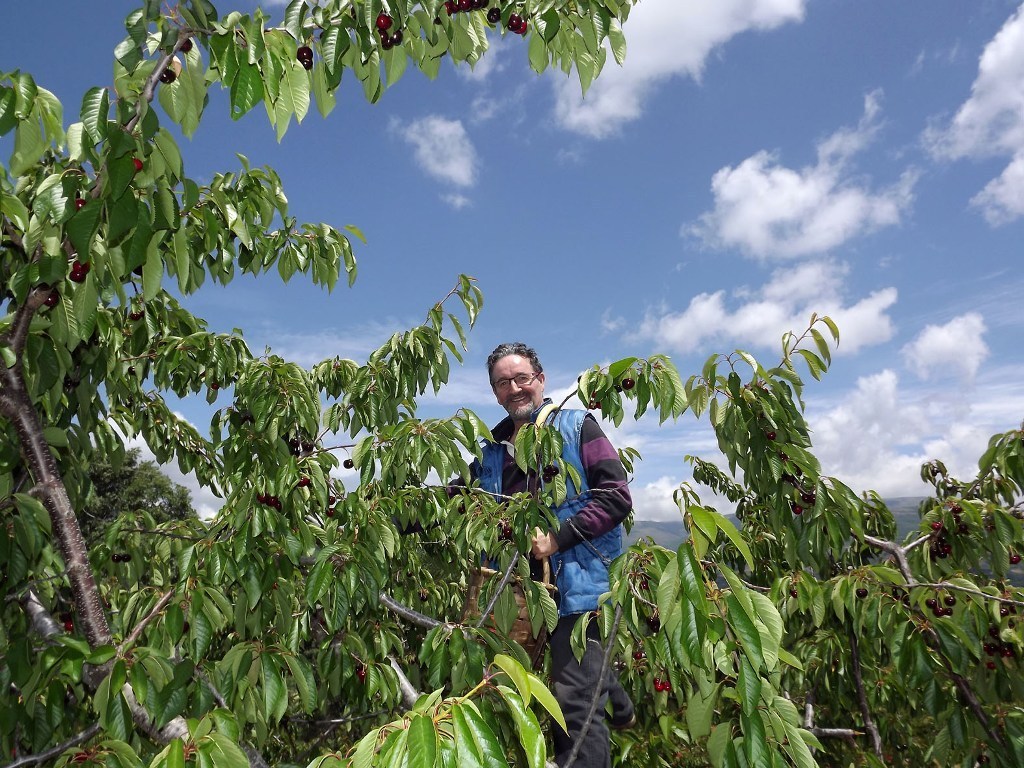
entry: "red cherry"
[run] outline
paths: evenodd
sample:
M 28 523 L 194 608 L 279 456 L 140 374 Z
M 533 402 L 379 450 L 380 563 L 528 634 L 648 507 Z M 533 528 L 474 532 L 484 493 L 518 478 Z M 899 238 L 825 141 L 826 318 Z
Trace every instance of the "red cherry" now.
M 73 632 L 74 628 L 74 622 L 70 619 L 63 621 L 63 627 L 65 632 L 69 633 Z
M 770 441 L 774 441 L 776 439 L 777 435 L 775 431 L 768 431 L 766 434 L 766 438 Z
M 182 53 L 187 53 L 191 51 L 193 47 L 193 43 L 191 39 L 186 39 L 181 45 L 179 49 Z
M 297 483 L 297 487 L 301 488 L 308 487 L 311 483 L 311 479 L 307 476 L 302 476 Z
M 343 467 L 347 469 L 352 469 L 354 466 L 354 461 L 350 458 L 346 458 L 343 462 Z
M 792 588 L 789 593 L 792 598 L 797 598 L 799 595 L 798 591 L 796 588 Z
M 501 12 L 499 8 L 495 7 L 488 10 L 487 17 L 488 22 L 492 24 L 496 24 L 500 22 L 501 16 Z
M 454 0 L 446 0 L 444 3 L 444 7 L 446 11 L 449 16 L 457 12 L 457 8 L 456 4 Z
M 177 73 L 172 69 L 168 67 L 161 72 L 159 76 L 159 81 L 165 84 L 170 84 L 174 82 L 177 78 Z
M 1011 565 L 1015 565 L 1021 563 L 1021 555 L 1015 552 L 1011 554 L 1009 560 Z
M 511 14 L 507 22 L 507 28 L 514 33 L 519 33 L 523 20 L 521 16 L 517 14 Z
M 856 596 L 860 599 L 865 599 L 868 595 L 868 590 L 864 587 L 856 589 Z
M 456 6 L 459 12 L 463 12 L 468 11 L 472 9 L 472 0 L 456 0 Z
M 803 507 L 798 504 L 791 504 L 792 511 L 794 515 L 801 515 L 804 510 Z
M 639 661 L 644 659 L 646 655 L 643 650 L 638 650 L 633 653 L 633 659 Z
M 653 685 L 656 691 L 661 691 L 662 689 L 663 683 L 660 677 L 655 677 L 653 681 Z
M 524 37 L 527 34 L 529 22 L 525 19 L 521 21 L 521 22 L 517 33 Z M 670 687 L 666 687 L 665 690 L 670 690 Z
M 940 521 L 936 521 L 929 524 L 933 531 L 940 531 L 944 528 L 944 524 Z
M 362 666 L 356 669 L 356 675 L 360 682 L 363 683 L 366 677 L 366 668 Z
M 382 32 L 391 29 L 393 22 L 391 16 L 381 11 L 376 18 L 376 28 Z
M 397 29 L 394 33 L 390 38 L 392 45 L 396 46 L 401 44 L 404 36 L 401 29 Z
M 75 199 L 74 203 L 76 210 L 79 210 L 86 205 L 86 200 L 80 197 Z
M 56 290 L 52 290 L 48 295 L 44 301 L 45 306 L 52 308 L 58 304 L 60 300 L 60 294 Z
M 135 172 L 139 172 L 143 169 L 144 165 L 142 160 L 136 157 L 133 157 L 132 160 Z
M 634 379 L 630 378 L 626 378 L 622 380 L 621 385 L 622 389 L 628 391 L 634 388 L 636 383 Z

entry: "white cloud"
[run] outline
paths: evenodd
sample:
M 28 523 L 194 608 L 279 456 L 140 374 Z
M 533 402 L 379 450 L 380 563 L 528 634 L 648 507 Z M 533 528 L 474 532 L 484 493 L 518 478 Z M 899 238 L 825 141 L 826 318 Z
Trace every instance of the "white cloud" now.
M 681 513 L 673 498 L 673 494 L 679 487 L 680 481 L 667 476 L 663 476 L 640 486 L 633 484 L 630 488 L 636 520 L 666 521 L 681 521 Z
M 986 46 L 979 60 L 978 73 L 971 89 L 971 95 L 960 107 L 947 128 L 931 128 L 925 134 L 926 145 L 936 157 L 949 159 L 976 158 L 1010 156 L 1010 163 L 1000 176 L 991 182 L 971 200 L 992 225 L 1003 223 L 1024 215 L 1024 5 L 1022 5 Z
M 715 201 L 715 209 L 702 215 L 696 225 L 684 228 L 684 234 L 695 234 L 711 246 L 736 247 L 758 258 L 788 258 L 824 253 L 860 235 L 899 223 L 903 213 L 910 205 L 917 174 L 908 170 L 890 187 L 874 191 L 854 180 L 849 162 L 868 145 L 877 132 L 880 93 L 874 92 L 865 97 L 865 113 L 856 128 L 842 128 L 818 144 L 816 164 L 796 170 L 781 165 L 776 154 L 762 150 L 733 167 L 724 167 L 713 175 L 711 186 Z
M 454 210 L 460 210 L 471 205 L 472 201 L 470 198 L 464 195 L 456 193 L 442 195 L 442 200 L 450 205 Z
M 912 341 L 903 348 L 902 353 L 907 364 L 920 377 L 926 379 L 936 373 L 941 374 L 951 372 L 968 381 L 972 381 L 981 364 L 989 354 L 989 350 L 983 339 L 986 327 L 981 315 L 973 312 L 951 319 L 946 325 L 929 325 Z
M 1024 410 L 1024 373 L 1018 365 L 985 371 L 970 391 L 945 387 L 918 390 L 902 388 L 898 377 L 891 369 L 859 379 L 856 389 L 822 414 L 812 405 L 808 418 L 815 454 L 821 459 L 823 472 L 838 478 L 858 492 L 873 489 L 885 497 L 928 495 L 930 488 L 920 480 L 920 467 L 926 460 L 937 459 L 943 460 L 953 474 L 963 479 L 977 474 L 977 462 L 992 434 L 1018 427 L 1017 419 Z
M 429 175 L 441 181 L 462 187 L 470 187 L 475 183 L 478 163 L 477 152 L 460 120 L 451 120 L 435 115 L 431 115 L 397 128 L 402 138 L 414 148 L 414 157 L 418 165 Z
M 783 333 L 789 330 L 800 332 L 806 326 L 812 313 L 830 316 L 840 327 L 841 341 L 835 354 L 853 353 L 865 347 L 884 342 L 892 337 L 894 330 L 888 311 L 896 302 L 896 288 L 884 288 L 848 305 L 842 291 L 849 268 L 845 265 L 829 261 L 810 261 L 775 271 L 769 282 L 757 290 L 741 289 L 733 296 L 743 301 L 729 303 L 725 291 L 700 294 L 692 298 L 686 309 L 680 312 L 664 309 L 649 311 L 635 334 L 640 338 L 651 339 L 660 347 L 683 353 L 697 351 L 709 343 L 761 347 L 776 350 Z
M 619 67 L 610 54 L 600 76 L 583 99 L 577 77 L 555 76 L 556 116 L 561 125 L 576 132 L 599 138 L 614 134 L 626 123 L 639 118 L 645 100 L 656 85 L 672 77 L 685 76 L 699 78 L 706 59 L 713 50 L 735 36 L 749 30 L 769 30 L 789 22 L 802 21 L 806 0 L 716 0 L 710 3 L 699 0 L 645 0 L 633 7 L 624 28 L 628 48 L 624 65 Z
M 1000 176 L 988 183 L 983 190 L 971 198 L 971 204 L 981 210 L 984 217 L 993 226 L 1004 224 L 1024 215 L 1024 150 L 1016 155 Z

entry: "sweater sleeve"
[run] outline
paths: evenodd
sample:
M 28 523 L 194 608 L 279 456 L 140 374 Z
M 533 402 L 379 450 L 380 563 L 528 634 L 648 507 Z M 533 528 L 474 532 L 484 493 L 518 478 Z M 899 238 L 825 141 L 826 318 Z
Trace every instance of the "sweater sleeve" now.
M 605 435 L 597 421 L 589 413 L 581 428 L 581 461 L 592 495 L 590 501 L 575 514 L 562 523 L 556 535 L 559 551 L 565 551 L 580 543 L 582 539 L 591 540 L 611 530 L 625 519 L 633 507 L 625 470 L 614 447 Z

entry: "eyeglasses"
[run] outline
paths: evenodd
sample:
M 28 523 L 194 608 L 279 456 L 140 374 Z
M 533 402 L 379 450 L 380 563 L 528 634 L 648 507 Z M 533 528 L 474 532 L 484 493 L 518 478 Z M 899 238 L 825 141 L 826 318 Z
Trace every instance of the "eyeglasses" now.
M 521 389 L 534 382 L 541 372 L 536 372 L 531 374 L 522 373 L 510 378 L 506 378 L 492 381 L 492 385 L 495 390 L 501 392 L 508 390 L 513 382 Z

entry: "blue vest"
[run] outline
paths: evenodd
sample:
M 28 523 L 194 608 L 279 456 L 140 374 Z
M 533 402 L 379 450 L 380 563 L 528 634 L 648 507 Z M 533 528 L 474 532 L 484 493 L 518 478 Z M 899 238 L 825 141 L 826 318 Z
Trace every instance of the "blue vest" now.
M 584 541 L 567 551 L 559 551 L 550 557 L 550 564 L 559 593 L 559 615 L 564 616 L 597 610 L 599 596 L 609 591 L 608 565 L 622 552 L 622 527 L 618 526 L 591 541 Z M 562 460 L 576 469 L 583 487 L 577 491 L 571 479 L 567 476 L 567 499 L 554 510 L 559 521 L 563 522 L 584 507 L 592 496 L 582 464 L 580 452 L 580 438 L 583 422 L 588 412 L 581 410 L 556 410 L 547 421 L 557 427 L 563 439 Z M 502 479 L 506 448 L 504 444 L 485 441 L 482 447 L 482 459 L 474 462 L 473 472 L 482 489 L 498 496 L 502 495 Z

